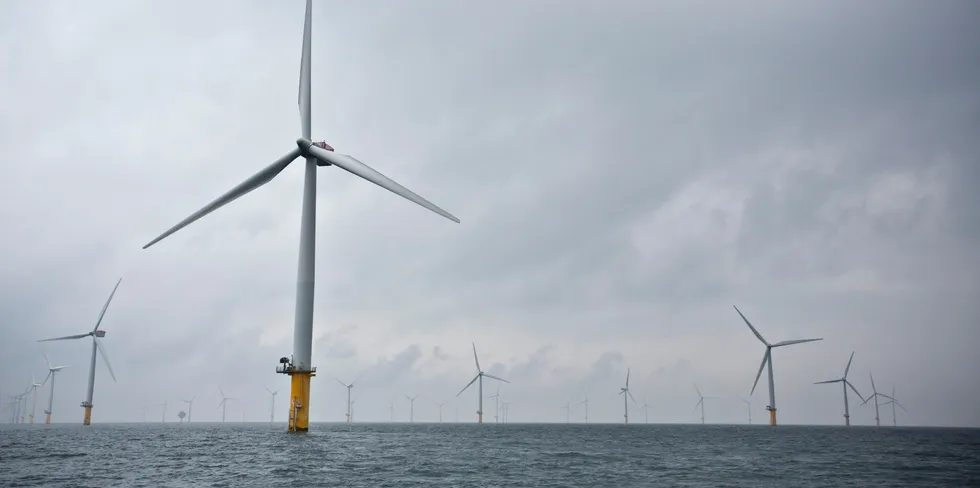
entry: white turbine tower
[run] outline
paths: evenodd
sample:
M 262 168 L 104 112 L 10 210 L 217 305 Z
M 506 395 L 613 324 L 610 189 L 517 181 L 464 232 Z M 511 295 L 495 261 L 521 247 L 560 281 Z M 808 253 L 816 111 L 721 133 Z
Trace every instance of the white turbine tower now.
M 456 396 L 458 397 L 462 393 L 470 386 L 474 383 L 478 381 L 478 395 L 479 401 L 477 413 L 478 417 L 478 424 L 483 424 L 483 377 L 487 377 L 493 379 L 506 383 L 510 383 L 509 381 L 486 373 L 481 369 L 475 347 L 475 343 L 472 344 L 477 374 Z
M 584 414 L 584 420 L 585 424 L 588 424 L 588 405 L 589 399 L 588 401 L 587 395 L 584 400 L 580 402 L 579 403 L 579 404 L 583 404 L 585 405 Z
M 494 395 L 489 396 L 488 399 L 492 398 L 495 402 L 495 413 L 494 417 L 495 423 L 499 423 L 499 404 L 500 400 L 499 389 L 499 385 Z
M 270 413 L 270 423 L 274 423 L 275 399 L 276 394 L 280 391 L 278 389 L 274 391 L 269 389 L 267 386 L 264 386 L 267 391 L 271 396 Z
M 694 386 L 699 397 L 699 400 L 695 406 L 695 411 L 700 405 L 701 411 L 701 420 L 702 426 L 705 422 L 704 407 L 705 402 L 703 401 L 706 399 L 715 399 L 718 397 L 706 397 L 702 395 L 696 384 Z
M 290 409 L 288 431 L 303 432 L 308 430 L 310 403 L 310 379 L 315 373 L 311 358 L 313 329 L 316 217 L 317 166 L 334 166 L 362 178 L 458 223 L 457 218 L 351 156 L 336 153 L 325 143 L 312 143 L 311 138 L 311 46 L 312 2 L 307 0 L 304 27 L 298 100 L 302 135 L 296 142 L 297 146 L 282 157 L 182 221 L 145 245 L 145 249 L 204 216 L 271 181 L 293 161 L 301 156 L 305 159 L 294 330 L 293 355 L 289 358 L 282 358 L 276 372 L 291 375 Z
M 187 419 L 188 423 L 190 423 L 192 419 L 192 411 L 193 403 L 196 397 L 196 395 L 189 400 L 181 400 L 181 402 L 186 403 L 188 404 Z
M 122 279 L 121 277 L 117 282 L 104 306 L 92 331 L 82 334 L 46 339 L 37 342 L 77 339 L 91 336 L 93 340 L 86 400 L 80 404 L 84 408 L 83 425 L 90 425 L 91 421 L 91 411 L 93 407 L 93 398 L 95 377 L 96 355 L 96 350 L 101 355 L 114 382 L 116 380 L 109 361 L 107 355 L 104 350 L 104 345 L 100 339 L 105 336 L 105 331 L 99 328 L 109 305 Z
M 751 403 L 750 401 L 740 397 L 740 400 L 744 402 L 747 406 L 748 418 L 748 424 L 752 425 L 751 412 Z
M 652 406 L 647 403 L 647 400 L 645 396 L 642 398 L 644 399 L 644 403 L 641 408 L 644 412 L 644 417 L 645 415 L 644 422 L 646 424 L 648 424 L 648 412 L 651 407 L 652 409 Z
M 415 399 L 419 396 L 418 395 L 417 393 L 416 396 L 412 397 L 405 395 L 406 398 L 410 400 L 411 404 L 410 411 L 410 423 L 414 423 L 414 403 Z
M 32 382 L 30 387 L 28 391 L 32 394 L 32 403 L 31 412 L 29 418 L 29 422 L 32 426 L 34 424 L 36 409 L 37 389 L 44 385 L 37 383 L 33 373 L 32 374 Z
M 570 413 L 572 402 L 570 399 L 565 405 L 562 405 L 558 408 L 562 408 L 566 410 L 566 424 L 570 424 Z
M 859 397 L 863 402 L 864 398 L 847 379 L 847 375 L 854 355 L 853 351 L 845 369 L 844 375 L 841 378 L 832 380 L 817 382 L 814 384 L 842 383 L 844 398 L 844 411 L 845 425 L 850 426 L 848 395 L 847 388 L 850 387 Z
M 347 389 L 347 404 L 346 423 L 351 424 L 351 390 L 354 386 L 356 380 L 349 384 L 345 383 L 338 378 L 334 378 Z
M 165 400 L 160 406 L 162 407 L 161 422 L 165 424 L 166 409 L 167 411 L 168 402 Z
M 908 412 L 906 408 L 899 403 L 895 397 L 895 388 L 893 384 L 892 394 L 889 401 L 882 403 L 882 405 L 892 405 L 893 421 L 893 426 L 897 428 L 897 418 L 895 406 L 896 405 L 904 410 L 902 411 Z
M 769 403 L 767 409 L 770 413 L 770 425 L 773 426 L 777 425 L 776 416 L 776 408 L 774 388 L 774 381 L 772 361 L 772 348 L 823 340 L 822 338 L 793 340 L 783 341 L 772 344 L 766 341 L 763 337 L 739 310 L 738 308 L 733 306 L 737 312 L 756 337 L 767 347 L 764 355 L 754 383 L 750 395 L 753 393 L 761 376 L 762 370 L 768 365 Z
M 437 402 L 433 401 L 433 403 L 437 405 L 439 408 L 439 423 L 443 423 L 442 411 L 443 413 L 443 407 L 446 402 L 446 401 L 441 402 Z
M 873 375 L 869 374 L 873 390 L 873 394 L 866 399 L 864 401 L 861 406 L 865 405 L 870 400 L 874 399 L 875 409 L 875 416 L 876 426 L 880 427 L 879 407 L 879 403 L 878 398 L 883 397 L 890 400 L 895 400 L 891 396 L 878 392 L 877 391 L 873 379 Z
M 635 403 L 637 403 L 635 399 L 632 395 L 629 388 L 629 382 L 630 370 L 628 367 L 625 383 L 625 387 L 621 387 L 621 390 L 618 394 L 624 395 L 624 424 L 628 424 L 628 406 L 627 397 Z
M 237 400 L 237 398 L 228 397 L 227 398 L 223 392 L 223 389 L 219 388 L 219 391 L 221 395 L 222 399 L 216 408 L 221 408 L 222 413 L 221 422 L 223 423 L 225 422 L 227 401 L 230 400 Z

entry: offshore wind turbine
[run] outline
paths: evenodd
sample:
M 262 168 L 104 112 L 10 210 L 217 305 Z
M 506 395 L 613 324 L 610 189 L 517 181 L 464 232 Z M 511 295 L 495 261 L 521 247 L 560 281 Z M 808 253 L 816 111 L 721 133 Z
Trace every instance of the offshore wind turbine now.
M 165 423 L 166 410 L 167 410 L 168 403 L 166 400 L 160 405 L 162 408 L 162 412 L 161 423 Z
M 702 395 L 696 384 L 694 386 L 699 397 L 699 400 L 695 406 L 695 411 L 700 405 L 701 411 L 701 420 L 702 426 L 705 422 L 704 405 L 705 404 L 704 399 L 715 399 L 718 397 L 706 397 Z
M 848 395 L 847 388 L 849 387 L 863 400 L 865 399 L 847 379 L 847 375 L 854 356 L 853 350 L 845 370 L 843 377 L 837 379 L 813 383 L 816 384 L 842 383 L 844 398 L 844 411 L 845 425 L 850 426 Z
M 770 414 L 770 426 L 777 426 L 776 409 L 772 360 L 772 348 L 823 340 L 822 338 L 793 340 L 783 341 L 772 344 L 765 340 L 762 336 L 740 311 L 738 308 L 733 306 L 737 312 L 756 337 L 767 347 L 765 352 L 753 386 L 750 395 L 754 392 L 762 373 L 763 369 L 768 365 L 769 403 L 766 407 Z
M 270 414 L 270 423 L 274 423 L 275 398 L 276 395 L 280 390 L 271 391 L 267 386 L 264 386 L 267 391 L 271 395 Z
M 32 403 L 31 412 L 29 417 L 30 421 L 29 423 L 32 425 L 34 424 L 36 409 L 37 391 L 43 384 L 38 384 L 32 372 L 32 382 L 30 387 L 28 391 L 32 394 Z
M 499 391 L 499 385 L 494 395 L 489 396 L 488 399 L 492 397 L 495 401 L 495 413 L 494 417 L 495 423 L 499 423 L 499 402 L 500 398 Z
M 223 389 L 219 388 L 219 391 L 221 395 L 222 399 L 216 408 L 221 408 L 222 413 L 221 422 L 223 423 L 225 422 L 226 408 L 228 400 L 237 400 L 237 398 L 228 397 L 227 398 L 223 392 Z
M 501 402 L 502 416 L 502 421 L 503 423 L 507 423 L 509 418 L 508 414 L 509 410 L 509 407 L 512 402 Z
M 751 426 L 752 422 L 751 417 L 751 403 L 750 401 L 740 397 L 740 400 L 747 404 L 748 420 L 748 422 Z
M 414 423 L 414 402 L 417 397 L 418 397 L 418 393 L 416 396 L 412 397 L 405 395 L 406 398 L 410 400 L 411 404 L 410 411 L 410 423 Z
M 481 369 L 475 347 L 475 343 L 472 344 L 477 374 L 456 396 L 458 397 L 462 393 L 475 382 L 479 381 L 478 388 L 478 395 L 479 401 L 477 413 L 478 417 L 478 424 L 483 424 L 483 377 L 487 377 L 506 383 L 510 383 L 509 381 L 486 373 Z
M 433 401 L 439 408 L 439 423 L 442 423 L 443 419 L 442 417 L 442 413 L 443 407 L 446 402 L 446 401 L 441 402 L 437 402 Z
M 580 402 L 579 403 L 579 404 L 583 404 L 585 405 L 584 418 L 585 424 L 588 424 L 588 400 L 587 395 L 584 400 Z
M 353 387 L 355 382 L 348 384 L 345 383 L 338 378 L 334 378 L 347 389 L 347 404 L 346 423 L 351 424 L 351 390 Z
M 625 387 L 621 387 L 621 390 L 618 394 L 624 395 L 624 424 L 628 424 L 628 407 L 627 396 L 635 403 L 637 402 L 630 392 L 629 387 L 629 382 L 630 370 L 628 367 L 625 383 Z
M 873 394 L 863 401 L 861 405 L 862 406 L 872 399 L 874 399 L 875 409 L 875 416 L 876 426 L 880 428 L 879 407 L 879 403 L 878 398 L 883 397 L 890 400 L 894 400 L 891 396 L 881 393 L 877 392 L 873 379 L 873 376 L 870 372 L 869 375 L 873 390 Z
M 559 408 L 564 408 L 566 411 L 566 424 L 570 424 L 570 411 L 572 403 L 572 401 L 570 400 L 564 405 L 559 406 Z
M 644 412 L 644 423 L 648 425 L 648 412 L 651 407 L 652 409 L 652 406 L 647 403 L 647 400 L 645 396 L 642 398 L 644 399 L 644 403 L 641 408 Z
M 93 398 L 95 377 L 96 355 L 96 350 L 101 355 L 106 366 L 114 382 L 117 381 L 115 377 L 103 345 L 101 340 L 105 335 L 105 331 L 99 328 L 109 305 L 122 279 L 121 277 L 117 282 L 99 315 L 96 326 L 88 333 L 45 339 L 37 342 L 78 339 L 91 336 L 93 340 L 86 400 L 80 404 L 84 408 L 83 425 L 90 425 L 91 421 L 91 411 L 93 407 Z
M 196 395 L 189 400 L 181 400 L 181 402 L 186 403 L 188 404 L 187 419 L 187 420 L 190 424 L 191 421 L 192 415 L 192 408 L 194 400 L 196 397 Z
M 310 380 L 316 371 L 311 360 L 314 302 L 317 166 L 334 166 L 377 185 L 455 222 L 459 223 L 459 219 L 351 156 L 337 153 L 324 142 L 316 143 L 311 141 L 311 55 L 312 1 L 306 1 L 298 100 L 302 135 L 296 142 L 297 147 L 146 244 L 145 249 L 204 216 L 271 181 L 299 156 L 305 159 L 294 326 L 293 353 L 289 358 L 281 358 L 276 372 L 291 376 L 290 406 L 288 430 L 292 432 L 308 432 L 310 405 Z
M 884 405 L 892 405 L 893 421 L 893 426 L 897 428 L 897 419 L 895 406 L 901 407 L 904 411 L 908 412 L 906 408 L 899 403 L 895 396 L 895 388 L 893 384 L 891 399 L 888 401 L 881 404 Z

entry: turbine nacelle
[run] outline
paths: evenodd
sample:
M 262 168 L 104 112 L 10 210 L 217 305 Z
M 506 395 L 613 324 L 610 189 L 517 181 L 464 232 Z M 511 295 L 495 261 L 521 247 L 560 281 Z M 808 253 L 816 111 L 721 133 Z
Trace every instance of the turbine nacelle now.
M 101 338 L 105 336 L 106 332 L 103 330 L 95 330 L 93 334 L 94 334 L 95 337 Z

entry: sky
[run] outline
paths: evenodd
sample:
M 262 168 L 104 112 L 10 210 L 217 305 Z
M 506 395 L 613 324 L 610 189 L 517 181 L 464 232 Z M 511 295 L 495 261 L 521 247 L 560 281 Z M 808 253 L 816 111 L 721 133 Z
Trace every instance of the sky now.
M 319 168 L 311 421 L 344 421 L 347 382 L 354 380 L 355 421 L 408 421 L 410 394 L 418 422 L 438 421 L 440 401 L 445 421 L 475 422 L 477 392 L 456 393 L 476 374 L 472 343 L 485 371 L 512 383 L 485 382 L 485 396 L 499 391 L 513 422 L 565 422 L 564 403 L 589 398 L 589 422 L 622 422 L 621 386 L 630 370 L 630 422 L 644 422 L 643 402 L 650 422 L 700 422 L 695 385 L 707 396 L 707 423 L 746 423 L 749 394 L 765 349 L 733 309 L 737 306 L 769 342 L 820 337 L 822 341 L 773 349 L 778 419 L 785 424 L 843 424 L 840 386 L 812 383 L 841 377 L 854 350 L 849 378 L 864 397 L 871 394 L 870 373 L 880 391 L 899 398 L 901 425 L 980 427 L 980 300 L 980 5 L 973 1 L 660 1 L 346 2 L 314 0 L 312 42 L 312 137 L 356 157 L 462 219 L 458 225 L 337 168 Z M 91 349 L 88 339 L 39 343 L 38 339 L 89 332 L 117 279 L 123 280 L 101 324 L 116 381 L 98 358 L 92 422 L 160 421 L 164 401 L 169 423 L 192 396 L 194 421 L 220 421 L 220 389 L 229 397 L 228 420 L 268 421 L 273 389 L 277 422 L 285 422 L 289 378 L 274 373 L 280 357 L 291 355 L 303 165 L 295 163 L 268 184 L 143 251 L 140 246 L 295 147 L 300 132 L 297 99 L 304 1 L 41 1 L 0 2 L 0 253 L 0 391 L 4 401 L 46 375 L 45 359 L 70 366 L 57 376 L 53 421 L 80 423 Z M 752 422 L 765 422 L 768 390 L 764 374 L 751 398 Z M 852 423 L 874 424 L 874 409 L 851 396 Z M 47 384 L 37 394 L 39 420 L 49 395 Z M 585 405 L 577 405 L 571 418 L 581 422 Z M 492 423 L 493 399 L 483 409 Z

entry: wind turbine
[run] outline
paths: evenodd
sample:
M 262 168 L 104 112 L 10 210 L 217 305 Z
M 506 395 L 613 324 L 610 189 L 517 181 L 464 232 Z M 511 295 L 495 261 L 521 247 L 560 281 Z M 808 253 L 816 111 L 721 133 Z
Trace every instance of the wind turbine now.
M 437 402 L 433 401 L 439 408 L 439 423 L 442 423 L 443 419 L 442 418 L 442 413 L 443 407 L 446 402 L 446 401 L 441 402 Z
M 38 341 L 39 342 L 85 338 L 91 336 L 93 341 L 86 400 L 80 404 L 84 408 L 83 425 L 90 425 L 91 421 L 91 411 L 93 407 L 93 398 L 95 377 L 96 351 L 101 355 L 114 382 L 116 380 L 102 342 L 98 339 L 105 337 L 105 331 L 99 328 L 109 305 L 122 279 L 121 277 L 117 282 L 103 308 L 99 315 L 97 322 L 92 331 L 82 334 L 46 339 Z
M 148 408 L 147 406 L 143 406 L 142 408 L 141 406 L 142 414 L 142 422 L 145 423 L 146 421 L 146 411 Z
M 169 403 L 165 400 L 160 406 L 162 407 L 162 413 L 161 422 L 165 424 L 165 417 L 168 404 Z
M 752 422 L 751 417 L 751 403 L 750 401 L 740 397 L 740 400 L 747 404 L 748 420 L 748 422 L 751 426 Z
M 499 402 L 500 398 L 499 391 L 499 385 L 494 395 L 489 396 L 488 399 L 492 397 L 495 401 L 495 413 L 494 417 L 495 423 L 499 423 Z
M 870 372 L 869 375 L 873 390 L 873 394 L 863 401 L 861 405 L 862 406 L 872 399 L 874 399 L 875 409 L 875 416 L 876 426 L 880 427 L 879 409 L 879 405 L 878 398 L 883 397 L 890 400 L 894 400 L 891 396 L 881 393 L 877 392 L 873 379 L 873 376 Z
M 30 387 L 28 391 L 32 394 L 32 405 L 31 412 L 29 418 L 30 419 L 29 423 L 32 425 L 34 424 L 36 409 L 36 405 L 37 389 L 44 385 L 37 382 L 32 372 L 32 382 Z
M 585 406 L 585 410 L 584 415 L 585 424 L 588 424 L 588 400 L 587 395 L 584 400 L 578 403 L 586 405 Z
M 737 312 L 756 337 L 766 346 L 766 351 L 763 358 L 750 394 L 751 395 L 756 387 L 764 367 L 768 364 L 769 400 L 769 404 L 766 408 L 770 413 L 770 426 L 777 426 L 776 415 L 776 409 L 772 360 L 772 348 L 823 340 L 822 338 L 793 340 L 783 341 L 772 344 L 766 341 L 763 337 L 754 327 L 740 311 L 738 308 L 733 306 Z
M 854 354 L 853 350 L 845 370 L 844 374 L 841 378 L 832 380 L 817 382 L 814 384 L 842 383 L 844 398 L 844 407 L 845 411 L 844 416 L 846 426 L 850 426 L 850 422 L 848 398 L 847 388 L 849 387 L 863 400 L 865 399 L 847 379 L 847 376 Z
M 706 399 L 714 399 L 717 397 L 706 397 L 702 395 L 696 384 L 694 386 L 699 397 L 699 400 L 695 406 L 695 411 L 700 405 L 701 409 L 701 420 L 702 426 L 705 422 L 704 407 L 705 402 L 703 401 Z
M 223 389 L 219 388 L 219 391 L 221 395 L 222 399 L 216 408 L 221 408 L 222 412 L 222 423 L 225 423 L 225 418 L 227 402 L 229 400 L 237 400 L 237 398 L 228 397 L 227 398 L 223 392 Z
M 901 407 L 904 411 L 908 412 L 906 408 L 899 403 L 895 398 L 895 388 L 893 384 L 892 395 L 889 401 L 882 403 L 882 405 L 891 405 L 893 414 L 893 426 L 897 428 L 897 419 L 895 406 Z
M 475 382 L 479 380 L 478 391 L 478 395 L 479 401 L 477 414 L 478 416 L 478 425 L 483 423 L 483 376 L 507 383 L 511 383 L 509 381 L 486 373 L 481 369 L 475 347 L 475 343 L 472 344 L 477 373 L 477 374 L 457 395 L 457 397 Z
M 648 425 L 648 412 L 650 408 L 653 408 L 647 402 L 647 400 L 645 396 L 642 398 L 644 399 L 644 403 L 641 408 L 644 412 L 645 419 L 644 423 Z
M 570 411 L 572 402 L 570 399 L 566 404 L 559 407 L 559 408 L 563 408 L 566 409 L 566 424 L 570 424 Z
M 410 400 L 411 404 L 410 415 L 410 423 L 414 423 L 414 402 L 418 395 L 418 393 L 415 397 L 411 397 L 407 395 L 405 395 L 406 398 Z
M 624 424 L 628 424 L 628 407 L 627 396 L 635 403 L 637 402 L 630 392 L 629 387 L 629 382 L 630 370 L 629 367 L 626 376 L 625 387 L 621 387 L 619 394 L 624 395 Z
M 190 424 L 192 417 L 192 408 L 194 400 L 196 397 L 196 395 L 189 400 L 180 400 L 184 403 L 188 403 L 187 420 Z
M 351 418 L 352 420 L 353 410 L 353 406 L 355 402 L 356 404 L 356 400 L 351 400 L 350 405 L 351 414 Z
M 274 423 L 275 396 L 280 390 L 271 391 L 267 386 L 264 386 L 267 391 L 271 395 L 270 414 L 270 423 Z
M 338 378 L 334 378 L 347 389 L 347 411 L 346 416 L 347 418 L 346 423 L 351 423 L 351 390 L 353 387 L 355 382 L 350 383 L 352 384 L 347 384 L 342 381 Z
M 310 379 L 315 373 L 311 357 L 314 302 L 317 166 L 334 166 L 364 179 L 458 223 L 459 219 L 373 169 L 351 156 L 336 153 L 325 143 L 312 143 L 311 138 L 311 48 L 312 0 L 307 0 L 304 27 L 298 101 L 302 135 L 296 142 L 297 146 L 282 157 L 213 201 L 145 245 L 145 249 L 204 216 L 271 181 L 293 161 L 301 156 L 305 159 L 294 331 L 293 353 L 290 358 L 281 358 L 277 372 L 291 376 L 290 408 L 288 431 L 308 432 L 310 404 Z
M 508 415 L 509 409 L 509 405 L 513 402 L 501 402 L 502 414 L 502 419 L 503 423 L 508 423 L 509 416 Z

